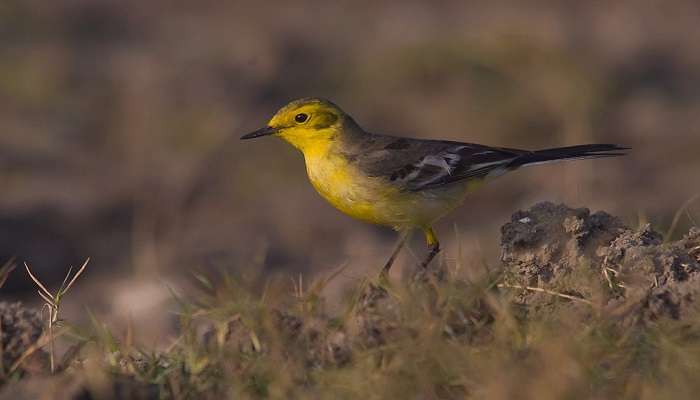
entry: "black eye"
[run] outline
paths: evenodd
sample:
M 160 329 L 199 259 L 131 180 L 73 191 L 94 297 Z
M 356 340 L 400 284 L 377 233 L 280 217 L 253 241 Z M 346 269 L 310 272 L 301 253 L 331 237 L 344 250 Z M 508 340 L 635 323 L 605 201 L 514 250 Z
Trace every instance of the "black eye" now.
M 295 118 L 294 118 L 297 123 L 303 123 L 307 121 L 308 119 L 308 114 L 302 113 L 295 115 Z

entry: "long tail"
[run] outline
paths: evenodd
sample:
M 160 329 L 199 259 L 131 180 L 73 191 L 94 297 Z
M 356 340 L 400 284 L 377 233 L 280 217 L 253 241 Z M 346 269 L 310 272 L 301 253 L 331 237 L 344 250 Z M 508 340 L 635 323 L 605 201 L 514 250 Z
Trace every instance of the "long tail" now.
M 596 158 L 612 157 L 625 155 L 627 148 L 612 144 L 587 144 L 534 151 L 522 154 L 510 162 L 507 167 L 510 169 L 515 169 L 520 167 L 547 163 L 565 160 L 570 160 Z

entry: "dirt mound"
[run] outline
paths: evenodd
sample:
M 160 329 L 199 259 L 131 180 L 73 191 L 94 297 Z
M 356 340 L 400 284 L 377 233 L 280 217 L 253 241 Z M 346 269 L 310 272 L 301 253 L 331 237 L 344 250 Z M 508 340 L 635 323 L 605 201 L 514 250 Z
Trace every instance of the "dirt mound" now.
M 501 229 L 502 233 L 501 245 L 505 279 L 501 286 L 516 290 L 515 301 L 531 311 L 545 310 L 555 306 L 599 305 L 626 311 L 635 310 L 631 314 L 643 321 L 651 321 L 663 316 L 678 319 L 691 307 L 700 290 L 700 229 L 693 228 L 682 240 L 663 244 L 662 236 L 647 225 L 636 231 L 625 226 L 620 219 L 603 212 L 592 213 L 586 208 L 573 209 L 565 205 L 545 202 L 536 204 L 527 211 L 517 211 Z
M 609 247 L 599 250 L 604 259 L 603 267 L 610 273 L 610 284 L 624 289 L 625 298 L 639 303 L 640 316 L 643 321 L 652 321 L 664 316 L 676 319 L 683 319 L 694 305 L 694 302 L 700 294 L 700 229 L 694 228 L 680 240 L 675 242 L 663 243 L 659 234 L 646 226 L 639 231 L 626 231 L 612 242 Z

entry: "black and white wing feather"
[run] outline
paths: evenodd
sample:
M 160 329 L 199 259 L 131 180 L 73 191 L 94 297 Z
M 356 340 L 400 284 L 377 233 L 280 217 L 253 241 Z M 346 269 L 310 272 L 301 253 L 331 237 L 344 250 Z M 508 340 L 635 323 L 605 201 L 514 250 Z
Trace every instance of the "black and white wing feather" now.
M 364 173 L 369 176 L 383 178 L 403 190 L 415 192 L 435 188 L 462 180 L 477 179 L 499 176 L 506 172 L 520 167 L 564 160 L 609 157 L 623 155 L 626 148 L 610 144 L 591 144 L 556 148 L 534 151 L 495 147 L 450 141 L 410 139 L 383 135 L 365 134 L 345 144 L 344 155 Z
M 459 180 L 497 175 L 506 171 L 508 164 L 521 155 L 528 152 L 513 149 L 497 148 L 474 144 L 446 141 L 410 139 L 379 135 L 371 135 L 363 142 L 354 147 L 354 151 L 345 155 L 350 159 L 367 175 L 387 179 L 393 184 L 407 191 L 419 191 L 445 185 Z

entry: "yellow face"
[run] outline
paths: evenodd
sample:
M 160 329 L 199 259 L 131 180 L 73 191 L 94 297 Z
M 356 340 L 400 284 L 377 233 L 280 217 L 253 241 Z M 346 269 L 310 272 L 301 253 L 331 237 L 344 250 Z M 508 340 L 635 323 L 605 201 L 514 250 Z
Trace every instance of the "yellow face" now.
M 339 107 L 328 101 L 315 98 L 310 98 L 293 101 L 279 110 L 268 123 L 267 127 L 242 137 L 243 140 L 268 135 L 278 136 L 302 151 L 305 152 L 319 146 L 327 146 L 339 133 L 347 116 Z

